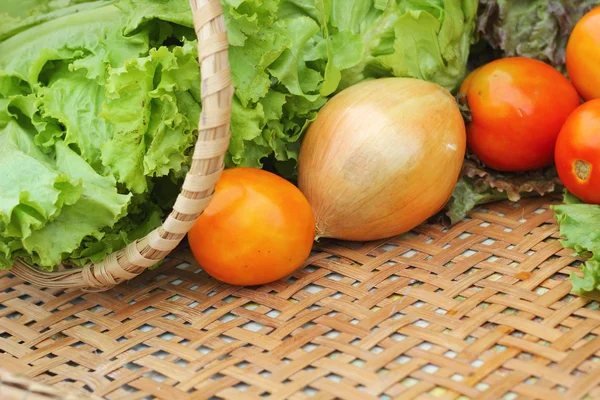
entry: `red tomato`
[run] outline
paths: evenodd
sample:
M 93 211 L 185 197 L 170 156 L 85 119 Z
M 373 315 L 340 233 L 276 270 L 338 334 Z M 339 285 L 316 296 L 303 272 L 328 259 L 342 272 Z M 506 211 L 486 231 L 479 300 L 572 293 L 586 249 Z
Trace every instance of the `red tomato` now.
M 467 142 L 469 150 L 490 168 L 502 171 L 525 171 L 545 167 L 552 164 L 556 139 L 564 122 L 572 111 L 576 109 L 580 103 L 580 98 L 572 84 L 554 68 L 540 61 L 519 57 L 513 57 L 496 60 L 474 71 L 463 86 L 472 116 L 472 121 L 467 127 Z
M 218 183 L 212 201 L 189 233 L 188 238 L 194 257 L 208 274 L 219 280 L 233 285 L 248 286 L 264 284 L 280 279 L 290 274 L 301 266 L 310 254 L 315 235 L 315 221 L 310 205 L 299 189 L 279 176 L 262 170 L 250 168 L 237 168 L 224 171 Z
M 600 7 L 597 7 L 584 16 L 576 25 L 569 39 L 566 52 L 566 63 L 568 73 L 574 85 L 583 98 L 587 100 L 600 98 Z
M 560 179 L 568 190 L 586 203 L 600 204 L 600 98 L 581 105 L 568 119 L 562 129 L 558 138 L 555 155 L 556 164 Z

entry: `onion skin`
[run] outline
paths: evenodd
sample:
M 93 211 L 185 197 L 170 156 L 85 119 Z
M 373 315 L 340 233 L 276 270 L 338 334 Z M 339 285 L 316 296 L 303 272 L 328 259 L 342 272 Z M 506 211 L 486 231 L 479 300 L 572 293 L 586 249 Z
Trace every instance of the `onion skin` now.
M 403 234 L 424 222 L 443 208 L 449 199 L 458 180 L 466 149 L 466 135 L 464 121 L 454 98 L 447 90 L 435 84 L 411 78 L 386 78 L 364 82 L 350 87 L 332 98 L 321 110 L 317 118 L 308 129 L 300 151 L 298 185 L 312 206 L 317 226 L 317 237 L 332 238 L 353 241 L 367 241 L 383 239 Z

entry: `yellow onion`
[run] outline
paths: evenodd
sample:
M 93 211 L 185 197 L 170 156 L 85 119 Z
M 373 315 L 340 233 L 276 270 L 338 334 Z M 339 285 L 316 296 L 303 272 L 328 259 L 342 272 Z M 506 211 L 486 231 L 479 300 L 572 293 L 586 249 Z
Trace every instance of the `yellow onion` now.
M 459 176 L 466 148 L 466 137 L 464 121 L 453 96 L 445 89 L 435 84 L 420 80 L 407 78 L 388 78 L 369 81 L 352 86 L 336 95 L 325 105 L 309 128 L 302 144 L 299 161 L 299 187 L 311 203 L 317 224 L 317 236 L 356 241 L 376 240 L 395 236 L 409 231 L 440 211 L 448 201 Z

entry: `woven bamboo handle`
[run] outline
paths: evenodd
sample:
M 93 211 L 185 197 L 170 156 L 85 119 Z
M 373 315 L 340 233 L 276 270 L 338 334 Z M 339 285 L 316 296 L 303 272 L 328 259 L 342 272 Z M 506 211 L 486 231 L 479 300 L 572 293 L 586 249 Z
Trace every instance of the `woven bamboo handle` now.
M 190 0 L 197 36 L 202 79 L 201 87 L 202 99 L 202 113 L 200 118 L 198 140 L 195 146 L 192 164 L 172 212 L 160 227 L 144 238 L 131 244 L 125 249 L 110 255 L 101 263 L 88 265 L 82 268 L 53 272 L 44 272 L 32 267 L 21 261 L 17 261 L 11 271 L 17 276 L 37 286 L 57 288 L 79 288 L 91 291 L 100 291 L 109 289 L 122 282 L 134 278 L 146 269 L 156 264 L 167 256 L 181 241 L 194 224 L 211 200 L 214 189 L 223 169 L 224 157 L 229 145 L 231 108 L 232 98 L 234 92 L 228 58 L 228 41 L 222 8 L 219 0 Z

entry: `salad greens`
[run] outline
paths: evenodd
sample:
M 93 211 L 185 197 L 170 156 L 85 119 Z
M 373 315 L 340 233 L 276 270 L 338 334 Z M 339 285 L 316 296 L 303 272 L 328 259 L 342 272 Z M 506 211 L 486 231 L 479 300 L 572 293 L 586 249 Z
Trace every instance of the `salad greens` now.
M 503 57 L 520 56 L 538 59 L 548 63 L 565 73 L 565 51 L 568 39 L 576 23 L 586 13 L 596 6 L 600 5 L 600 0 L 531 0 L 527 1 L 519 0 L 480 0 L 480 15 L 478 21 L 478 30 L 483 40 L 482 52 L 481 57 L 486 58 L 493 54 L 489 48 L 500 51 L 497 56 Z
M 567 192 L 564 197 L 564 205 L 554 206 L 555 216 L 560 226 L 560 233 L 566 239 L 561 242 L 566 248 L 573 249 L 579 255 L 587 260 L 582 267 L 583 277 L 572 274 L 573 291 L 581 295 L 590 295 L 600 290 L 600 206 L 582 203 L 578 198 Z
M 188 168 L 201 108 L 199 67 L 191 12 L 187 0 L 27 0 L 0 4 L 0 196 L 0 268 L 10 268 L 16 257 L 50 270 L 63 261 L 77 265 L 98 261 L 158 226 L 172 205 Z M 470 47 L 475 36 L 478 0 L 222 0 L 231 47 L 229 51 L 234 87 L 231 145 L 226 159 L 227 167 L 273 165 L 283 176 L 294 177 L 302 133 L 328 99 L 342 89 L 364 80 L 390 76 L 403 76 L 429 80 L 454 91 L 465 76 Z
M 446 216 L 450 219 L 450 224 L 454 224 L 463 220 L 476 206 L 502 200 L 519 201 L 522 197 L 543 196 L 563 189 L 555 167 L 540 170 L 531 171 L 520 173 L 504 173 L 487 169 L 478 162 L 467 158 L 463 164 L 462 175 L 455 188 L 447 208 Z

